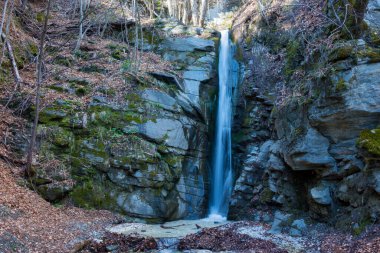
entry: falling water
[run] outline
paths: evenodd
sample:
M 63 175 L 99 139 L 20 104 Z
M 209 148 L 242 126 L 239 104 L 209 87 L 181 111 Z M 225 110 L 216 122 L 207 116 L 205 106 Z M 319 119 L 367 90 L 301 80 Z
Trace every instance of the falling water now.
M 228 204 L 232 188 L 232 170 L 231 137 L 232 107 L 233 89 L 237 86 L 238 66 L 237 61 L 233 59 L 235 47 L 230 39 L 228 30 L 226 30 L 221 33 L 219 56 L 219 64 L 218 68 L 219 76 L 219 88 L 218 103 L 215 134 L 214 149 L 212 164 L 212 176 L 209 212 L 210 217 L 226 217 L 228 210 Z

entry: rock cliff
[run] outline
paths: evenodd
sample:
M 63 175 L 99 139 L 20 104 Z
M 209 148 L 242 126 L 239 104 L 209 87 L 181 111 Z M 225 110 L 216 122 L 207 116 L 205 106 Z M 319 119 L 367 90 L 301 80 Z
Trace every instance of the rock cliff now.
M 205 38 L 200 38 L 183 26 L 169 20 L 160 27 L 165 33 L 160 39 L 160 43 L 152 44 L 146 43 L 145 48 L 161 55 L 163 59 L 171 62 L 180 74 L 157 71 L 151 71 L 142 76 L 130 77 L 135 84 L 132 89 L 119 94 L 123 98 L 116 101 L 108 96 L 111 91 L 95 95 L 83 103 L 77 103 L 73 100 L 59 99 L 48 105 L 41 111 L 38 135 L 40 160 L 58 161 L 45 168 L 37 168 L 37 174 L 33 182 L 38 192 L 48 200 L 54 202 L 71 201 L 76 205 L 89 208 L 103 208 L 152 221 L 173 220 L 183 218 L 198 218 L 205 214 L 208 188 L 207 160 L 209 147 L 209 128 L 216 92 L 215 79 L 215 39 L 212 34 Z M 91 90 L 91 85 L 85 80 L 68 80 L 76 86 Z M 112 54 L 116 54 L 120 49 L 116 48 Z
M 235 120 L 235 160 L 238 176 L 231 202 L 230 217 L 235 219 L 246 218 L 246 213 L 252 213 L 248 218 L 268 221 L 273 220 L 272 211 L 280 210 L 291 214 L 292 220 L 299 216 L 330 223 L 340 228 L 350 228 L 357 232 L 368 224 L 379 222 L 380 212 L 380 197 L 378 189 L 379 159 L 378 149 L 380 117 L 380 89 L 379 24 L 376 18 L 379 14 L 379 2 L 371 1 L 366 11 L 366 1 L 357 2 L 349 1 L 347 12 L 356 12 L 356 20 L 346 20 L 344 30 L 324 21 L 335 10 L 338 20 L 343 14 L 342 1 L 335 1 L 335 6 L 323 1 L 301 1 L 300 7 L 288 7 L 291 1 L 264 7 L 251 2 L 243 6 L 235 19 L 234 33 L 243 48 L 243 56 L 247 69 Z M 335 30 L 337 37 L 332 39 L 325 30 Z

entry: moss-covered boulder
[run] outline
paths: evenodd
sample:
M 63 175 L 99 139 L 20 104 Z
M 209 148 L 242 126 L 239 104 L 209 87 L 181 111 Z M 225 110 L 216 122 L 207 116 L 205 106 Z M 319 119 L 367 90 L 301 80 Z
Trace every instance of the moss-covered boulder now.
M 136 84 L 124 94 L 124 100 L 116 101 L 104 95 L 97 94 L 82 103 L 74 100 L 58 100 L 42 109 L 40 116 L 40 133 L 38 137 L 41 160 L 55 160 L 64 165 L 63 170 L 69 178 L 55 179 L 43 172 L 45 167 L 43 165 L 38 176 L 40 193 L 47 199 L 55 202 L 67 198 L 72 200 L 74 204 L 87 208 L 103 208 L 151 220 L 164 220 L 201 217 L 205 213 L 207 175 L 206 162 L 208 154 L 208 127 L 209 117 L 215 93 L 208 91 L 213 88 L 210 83 L 214 73 L 214 41 L 193 37 L 179 39 L 175 43 L 179 49 L 192 56 L 197 65 L 192 69 L 183 66 L 190 71 L 198 71 L 201 67 L 202 74 L 207 77 L 201 80 L 204 86 L 199 83 L 196 94 L 197 104 L 190 98 L 182 84 L 183 80 L 169 72 L 169 80 L 156 75 L 133 80 Z M 86 79 L 72 78 L 66 81 L 78 96 L 87 95 L 91 85 Z M 80 70 L 84 72 L 93 73 L 104 72 L 98 65 L 84 65 Z M 120 48 L 110 48 L 115 59 L 122 59 L 125 52 Z M 73 184 L 61 191 L 54 185 L 61 185 L 69 181 Z

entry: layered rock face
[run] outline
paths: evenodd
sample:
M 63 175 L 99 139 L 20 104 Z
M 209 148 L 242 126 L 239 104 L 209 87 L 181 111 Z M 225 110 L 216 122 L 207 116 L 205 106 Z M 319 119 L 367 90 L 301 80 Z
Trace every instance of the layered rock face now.
M 136 79 L 136 89 L 125 93 L 125 101 L 117 102 L 108 100 L 106 96 L 94 96 L 88 104 L 79 106 L 72 101 L 59 100 L 41 111 L 39 135 L 40 143 L 40 156 L 61 161 L 61 168 L 37 172 L 38 177 L 35 183 L 37 190 L 49 201 L 58 201 L 62 199 L 69 199 L 77 205 L 92 208 L 104 208 L 152 221 L 171 220 L 183 218 L 196 218 L 203 215 L 206 209 L 208 172 L 206 165 L 209 147 L 209 132 L 210 118 L 216 93 L 214 82 L 215 48 L 213 40 L 190 36 L 183 38 L 168 37 L 163 39 L 157 50 L 165 60 L 171 61 L 183 74 L 183 78 L 169 73 L 152 72 L 143 79 Z M 174 24 L 165 28 L 167 32 L 182 32 L 184 27 Z M 54 177 L 54 183 L 43 179 Z
M 236 162 L 239 173 L 231 202 L 230 217 L 236 219 L 243 218 L 260 219 L 266 221 L 272 220 L 273 216 L 267 216 L 266 211 L 280 210 L 293 214 L 293 218 L 300 216 L 310 217 L 315 220 L 327 222 L 341 228 L 362 228 L 367 224 L 380 222 L 380 201 L 378 176 L 380 167 L 379 145 L 380 105 L 380 86 L 379 27 L 374 18 L 379 13 L 378 2 L 372 1 L 365 17 L 366 27 L 361 35 L 352 34 L 356 36 L 335 42 L 328 54 L 328 59 L 325 64 L 333 70 L 321 78 L 316 77 L 315 67 L 317 64 L 306 59 L 302 62 L 297 60 L 300 49 L 293 50 L 295 42 L 289 40 L 285 50 L 285 59 L 280 55 L 276 55 L 274 46 L 281 44 L 286 32 L 270 32 L 266 29 L 274 29 L 259 22 L 251 22 L 250 26 L 236 28 L 235 32 L 246 39 L 251 32 L 257 36 L 241 42 L 245 48 L 248 68 L 245 86 L 235 120 L 235 134 L 237 141 L 235 146 Z M 291 79 L 262 75 L 252 79 L 256 64 L 269 71 L 275 63 L 278 69 L 292 74 Z M 297 79 L 302 85 L 295 84 L 296 75 L 292 71 L 300 71 L 305 65 L 307 79 Z M 277 90 L 279 86 L 285 87 L 282 93 Z M 282 94 L 291 91 L 292 96 Z M 245 216 L 251 210 L 251 217 Z M 267 19 L 274 18 L 269 13 Z M 304 87 L 310 90 L 304 92 Z

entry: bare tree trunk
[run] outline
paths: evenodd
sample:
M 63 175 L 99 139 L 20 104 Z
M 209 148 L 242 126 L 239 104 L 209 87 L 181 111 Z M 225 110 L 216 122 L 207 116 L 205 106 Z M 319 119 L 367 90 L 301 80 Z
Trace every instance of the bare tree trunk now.
M 155 0 L 151 0 L 151 7 L 150 18 L 153 19 L 155 15 Z
M 78 38 L 76 46 L 74 50 L 75 51 L 79 50 L 80 48 L 81 43 L 87 32 L 91 27 L 93 25 L 89 24 L 86 28 L 87 29 L 82 28 L 84 27 L 84 22 L 86 18 L 86 12 L 89 8 L 91 4 L 91 0 L 79 0 L 80 2 L 80 16 L 79 33 Z
M 75 51 L 79 50 L 80 46 L 82 40 L 84 35 L 83 30 L 84 14 L 84 5 L 83 1 L 85 0 L 78 0 L 80 1 L 79 5 L 80 9 L 80 16 L 79 33 L 77 43 L 74 51 Z
M 37 131 L 39 117 L 40 101 L 40 89 L 42 84 L 43 76 L 42 69 L 44 54 L 44 47 L 45 39 L 47 31 L 49 14 L 50 12 L 51 0 L 48 0 L 46 10 L 44 25 L 40 39 L 39 49 L 39 53 L 37 67 L 37 83 L 36 96 L 35 115 L 34 122 L 32 130 L 30 144 L 27 157 L 27 162 L 25 172 L 25 176 L 29 177 L 34 176 L 35 172 L 32 166 L 34 146 L 35 146 Z
M 1 23 L 0 26 L 0 41 L 2 40 L 4 44 L 3 51 L 4 54 L 6 48 L 8 52 L 8 57 L 10 62 L 12 66 L 12 71 L 14 76 L 15 82 L 14 90 L 8 100 L 5 106 L 7 107 L 10 102 L 12 101 L 14 94 L 16 91 L 19 85 L 22 80 L 19 73 L 16 61 L 14 56 L 12 47 L 9 41 L 7 36 L 9 32 L 9 28 L 10 20 L 11 18 L 14 5 L 14 0 L 13 0 L 10 11 L 7 21 L 6 34 L 3 33 L 4 21 L 5 23 L 6 18 L 5 18 L 7 14 L 8 0 L 5 0 L 4 4 Z M 2 63 L 3 55 L 3 53 L 0 58 L 0 64 Z
M 137 66 L 137 71 L 139 71 L 141 64 L 142 59 L 142 55 L 141 55 L 143 51 L 144 47 L 144 38 L 143 29 L 141 23 L 141 19 L 139 9 L 137 10 L 138 12 L 138 22 L 140 30 L 140 34 L 141 44 L 139 55 Z M 137 72 L 136 73 L 137 75 Z
M 202 0 L 201 3 L 200 15 L 199 22 L 199 26 L 202 27 L 204 26 L 206 16 L 207 12 L 208 0 Z
M 183 11 L 182 22 L 187 25 L 190 23 L 191 13 L 191 9 L 190 0 L 184 0 L 183 3 Z
M 138 19 L 135 25 L 135 35 L 134 56 L 134 70 L 136 74 L 138 71 L 138 56 L 139 38 L 139 19 Z M 134 11 L 135 14 L 137 10 L 137 6 L 133 7 L 136 8 Z
M 3 26 L 5 21 L 5 17 L 7 13 L 7 9 L 8 3 L 9 0 L 6 0 L 4 3 L 3 11 L 2 16 L 2 18 L 0 26 L 0 33 L 4 32 L 3 31 Z
M 8 40 L 6 39 L 6 35 L 3 33 L 1 33 L 1 37 L 5 44 L 8 52 L 8 56 L 9 60 L 11 63 L 12 67 L 12 71 L 14 75 L 15 80 L 17 84 L 21 82 L 22 82 L 22 80 L 19 74 L 19 73 L 16 61 L 14 56 L 12 47 Z
M 125 41 L 128 45 L 129 46 L 128 30 L 128 28 L 126 16 L 123 6 L 123 1 L 121 0 L 119 0 L 119 3 L 122 11 L 124 22 L 125 32 L 124 37 L 125 35 Z
M 173 0 L 167 0 L 168 9 L 169 15 L 170 17 L 174 17 L 175 13 L 174 15 L 175 11 L 173 9 Z
M 136 0 L 132 0 L 132 17 L 135 18 L 136 18 Z
M 5 53 L 6 47 L 6 43 L 8 39 L 8 33 L 9 35 L 11 21 L 14 7 L 14 0 L 13 0 L 9 11 L 8 17 L 6 19 L 5 35 L 4 44 L 2 48 L 2 51 L 0 57 L 0 65 L 2 64 Z M 0 36 L 1 38 L 2 31 L 0 32 Z
M 192 22 L 194 26 L 198 25 L 199 19 L 198 1 L 199 0 L 190 0 L 192 13 Z
M 182 16 L 182 1 L 178 1 L 175 7 L 176 7 L 176 11 L 177 15 L 176 16 L 178 20 L 181 20 Z

